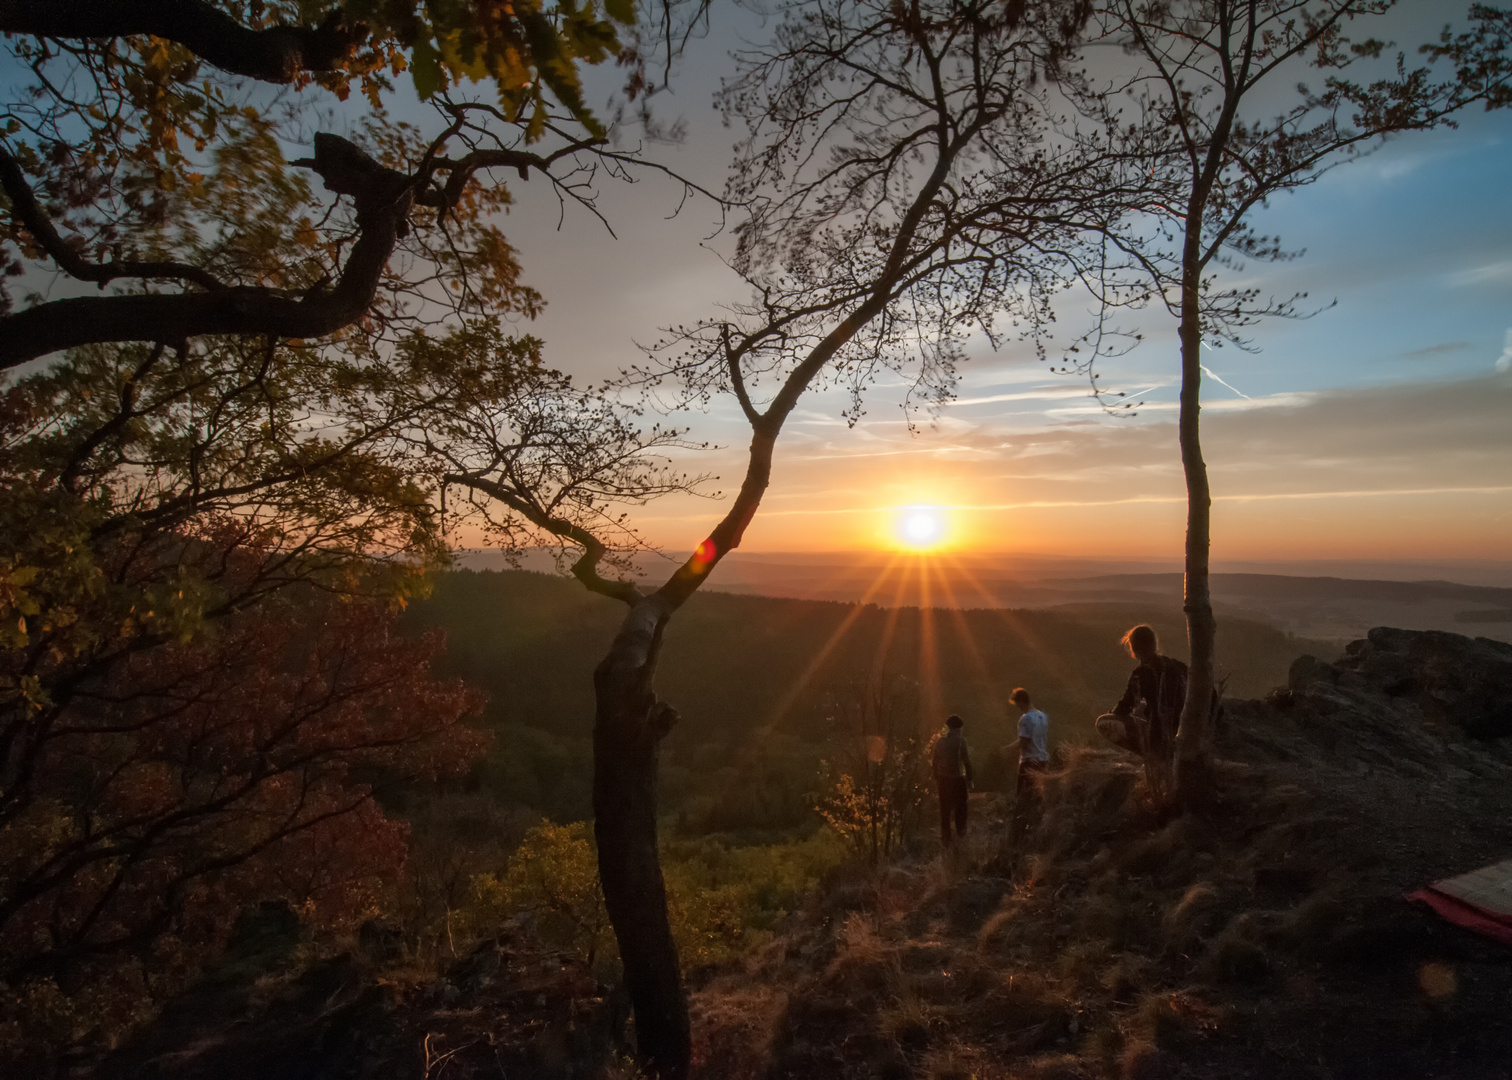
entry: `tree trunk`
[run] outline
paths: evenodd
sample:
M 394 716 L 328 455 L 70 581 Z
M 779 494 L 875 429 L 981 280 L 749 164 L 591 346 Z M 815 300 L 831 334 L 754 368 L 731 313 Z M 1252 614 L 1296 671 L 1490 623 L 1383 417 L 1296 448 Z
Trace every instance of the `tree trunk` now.
M 676 720 L 675 711 L 655 697 L 653 683 L 662 634 L 671 611 L 654 596 L 634 605 L 608 653 L 595 670 L 596 712 L 594 735 L 594 823 L 600 879 L 609 919 L 616 935 L 635 1019 L 638 1063 L 648 1074 L 661 1080 L 685 1080 L 691 1060 L 690 1022 L 676 945 L 672 936 L 658 851 L 656 790 L 659 744 Z
M 1178 799 L 1187 804 L 1203 796 L 1210 773 L 1211 705 L 1215 683 L 1215 647 L 1216 625 L 1211 603 L 1209 576 L 1211 499 L 1208 475 L 1200 441 L 1200 407 L 1202 335 L 1198 278 L 1200 270 L 1191 266 L 1183 282 L 1180 339 L 1182 366 L 1179 421 L 1179 441 L 1188 497 L 1188 508 L 1184 573 L 1184 605 L 1189 645 L 1189 676 L 1177 743 L 1176 784 Z

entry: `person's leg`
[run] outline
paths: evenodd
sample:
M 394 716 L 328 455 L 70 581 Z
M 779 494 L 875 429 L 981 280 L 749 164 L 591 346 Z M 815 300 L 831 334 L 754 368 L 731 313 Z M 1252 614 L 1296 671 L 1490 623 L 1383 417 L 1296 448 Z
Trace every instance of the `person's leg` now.
M 952 842 L 951 820 L 952 810 L 952 786 L 949 778 L 937 777 L 936 782 L 939 804 L 941 841 L 947 848 Z
M 1095 722 L 1096 729 L 1104 738 L 1114 745 L 1134 753 L 1143 753 L 1137 728 L 1138 722 L 1135 718 L 1111 713 L 1099 716 Z
M 955 809 L 956 835 L 961 838 L 965 838 L 967 827 L 968 803 L 968 786 L 965 778 L 959 778 L 956 782 Z
M 1036 778 L 1044 771 L 1043 763 L 1030 760 L 1022 760 L 1019 766 L 1016 785 L 1012 829 L 1014 840 L 1020 839 L 1032 826 L 1037 815 L 1041 794 Z
M 1011 822 L 1010 835 L 1015 842 L 1020 839 L 1025 830 L 1025 819 L 1027 808 L 1029 782 L 1027 774 L 1027 762 L 1020 760 L 1017 771 Z

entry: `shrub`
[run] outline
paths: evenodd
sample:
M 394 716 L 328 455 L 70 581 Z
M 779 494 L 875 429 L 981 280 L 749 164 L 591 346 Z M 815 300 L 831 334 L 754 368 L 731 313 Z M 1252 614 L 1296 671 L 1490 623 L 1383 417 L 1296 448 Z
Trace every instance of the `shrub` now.
M 826 834 L 818 834 L 806 840 L 786 844 L 733 846 L 711 837 L 665 843 L 662 855 L 672 927 L 682 965 L 689 969 L 734 959 L 767 937 L 774 926 L 829 869 L 841 860 L 841 852 Z M 482 932 L 508 918 L 527 915 L 547 944 L 576 952 L 590 963 L 613 963 L 616 950 L 597 880 L 595 847 L 588 823 L 561 825 L 544 822 L 529 831 L 502 874 L 482 874 L 473 879 L 475 901 L 466 916 L 471 931 Z
M 482 874 L 473 879 L 477 905 L 472 914 L 475 925 L 485 925 L 523 914 L 531 917 L 542 940 L 554 947 L 575 951 L 591 965 L 614 946 L 597 874 L 596 857 L 587 822 L 560 825 L 544 822 L 527 832 L 502 875 Z
M 913 719 L 917 714 L 903 681 L 874 679 L 852 688 L 835 701 L 831 756 L 821 764 L 822 792 L 815 806 L 826 823 L 854 853 L 875 864 L 890 857 L 926 800 L 925 766 L 931 744 L 921 738 Z

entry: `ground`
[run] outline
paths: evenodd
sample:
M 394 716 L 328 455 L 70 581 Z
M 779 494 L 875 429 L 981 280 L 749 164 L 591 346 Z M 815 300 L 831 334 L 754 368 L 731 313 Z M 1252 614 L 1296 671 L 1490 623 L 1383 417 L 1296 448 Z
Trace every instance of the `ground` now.
M 899 861 L 835 873 L 753 954 L 691 973 L 697 1080 L 1102 1080 L 1510 1080 L 1512 1069 L 1512 950 L 1449 925 L 1404 898 L 1430 881 L 1512 856 L 1512 646 L 1480 639 L 1380 629 L 1333 664 L 1305 656 L 1292 666 L 1288 685 L 1261 701 L 1228 702 L 1218 731 L 1211 802 L 1177 813 L 1152 803 L 1138 762 L 1114 749 L 1063 747 L 1045 781 L 1043 819 L 1018 847 L 1009 842 L 1007 795 L 974 794 L 969 840 L 945 856 L 926 835 Z M 346 955 L 287 963 L 301 947 L 294 914 L 273 909 L 249 917 L 226 964 L 107 1060 L 101 1074 L 114 1080 L 227 1080 L 275 1075 L 308 1080 L 509 1077 L 549 1080 L 628 1078 L 625 1006 L 579 959 L 542 949 L 521 927 L 483 943 L 443 971 L 405 974 L 401 948 L 376 926 Z
M 1512 1078 L 1512 951 L 1451 926 L 1407 903 L 1404 894 L 1430 881 L 1512 856 L 1512 739 L 1477 738 L 1512 716 L 1512 647 L 1453 636 L 1376 631 L 1337 666 L 1308 659 L 1293 667 L 1291 686 L 1262 701 L 1229 704 L 1218 744 L 1217 801 L 1198 811 L 1173 816 L 1151 807 L 1137 763 L 1115 750 L 1080 749 L 1063 756 L 1047 782 L 1045 819 L 1019 851 L 1003 843 L 1005 799 L 977 796 L 978 832 L 962 852 L 924 857 L 831 883 L 770 947 L 738 969 L 710 975 L 693 995 L 701 1078 L 946 1077 Z

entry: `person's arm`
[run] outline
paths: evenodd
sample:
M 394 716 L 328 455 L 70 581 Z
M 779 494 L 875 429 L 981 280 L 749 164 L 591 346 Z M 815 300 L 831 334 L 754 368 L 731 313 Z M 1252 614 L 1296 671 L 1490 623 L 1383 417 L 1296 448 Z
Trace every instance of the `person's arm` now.
M 961 759 L 964 769 L 968 787 L 972 786 L 974 782 L 973 771 L 968 746 L 963 736 L 961 743 Z
M 1029 755 L 1033 753 L 1033 740 L 1031 736 L 1021 734 L 1018 739 L 1020 761 L 1026 760 Z
M 1140 675 L 1140 668 L 1136 667 L 1129 678 L 1125 692 L 1119 702 L 1112 711 L 1115 715 L 1126 716 L 1131 715 L 1141 696 Z

